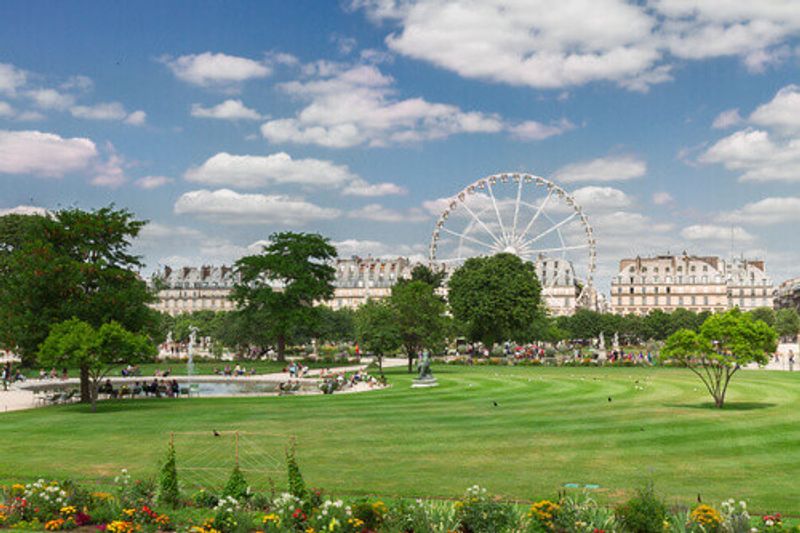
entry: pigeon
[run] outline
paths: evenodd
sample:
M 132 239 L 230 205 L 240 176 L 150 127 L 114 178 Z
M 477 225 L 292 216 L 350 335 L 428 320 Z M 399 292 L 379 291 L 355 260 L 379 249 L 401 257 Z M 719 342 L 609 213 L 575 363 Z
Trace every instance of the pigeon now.
M 608 400 L 608 402 L 612 402 L 612 399 L 609 395 Z
M 500 405 L 495 401 L 493 401 L 493 405 L 494 407 L 498 407 Z
M 215 437 L 219 437 L 221 436 L 220 433 L 219 433 L 215 430 L 213 430 L 213 436 Z

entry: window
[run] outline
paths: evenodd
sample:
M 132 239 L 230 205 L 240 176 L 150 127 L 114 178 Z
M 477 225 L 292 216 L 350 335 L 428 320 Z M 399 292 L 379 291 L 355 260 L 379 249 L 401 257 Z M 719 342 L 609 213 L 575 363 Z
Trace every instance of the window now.
M 670 287 L 666 287 L 666 293 L 669 294 L 670 294 L 671 290 L 671 288 Z
M 707 272 L 708 271 L 708 267 L 709 266 L 705 265 L 703 267 L 703 272 Z
M 635 293 L 634 292 L 634 288 L 632 287 L 630 287 L 629 292 L 631 294 Z
M 659 271 L 658 267 L 654 267 L 653 271 L 654 273 L 658 273 Z
M 695 272 L 696 271 L 696 267 L 695 266 L 691 266 L 691 272 Z
M 643 272 L 647 272 L 647 267 L 642 267 L 641 271 Z

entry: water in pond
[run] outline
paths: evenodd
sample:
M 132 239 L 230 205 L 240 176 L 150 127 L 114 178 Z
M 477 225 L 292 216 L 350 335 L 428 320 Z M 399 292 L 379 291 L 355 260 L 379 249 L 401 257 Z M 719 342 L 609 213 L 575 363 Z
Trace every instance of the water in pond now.
M 278 383 L 252 382 L 197 382 L 197 392 L 200 397 L 229 396 L 256 394 L 266 394 L 278 392 Z M 303 385 L 303 390 L 316 390 L 313 384 Z M 188 385 L 181 384 L 184 388 Z

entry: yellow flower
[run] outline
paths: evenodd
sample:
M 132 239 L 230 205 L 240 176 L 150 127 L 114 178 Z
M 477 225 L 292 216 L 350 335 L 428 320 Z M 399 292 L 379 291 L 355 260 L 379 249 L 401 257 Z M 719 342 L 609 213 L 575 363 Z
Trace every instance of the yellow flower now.
M 56 531 L 61 529 L 65 522 L 63 518 L 58 518 L 60 519 L 51 520 L 45 523 L 45 530 L 50 531 Z
M 101 501 L 109 501 L 114 499 L 114 497 L 111 493 L 105 492 L 94 492 L 90 495 L 95 499 Z
M 374 512 L 380 515 L 384 515 L 388 512 L 388 508 L 384 502 L 379 500 L 379 501 L 373 503 L 372 506 Z
M 330 522 L 328 526 L 328 530 L 332 532 L 339 524 L 338 520 L 334 517 L 332 517 Z
M 718 525 L 722 522 L 722 518 L 719 512 L 711 506 L 704 504 L 700 504 L 691 513 L 690 518 L 692 523 L 707 527 L 711 526 L 712 528 Z
M 132 523 L 126 521 L 116 520 L 108 524 L 106 530 L 110 533 L 131 533 L 134 531 L 134 527 Z
M 128 515 L 126 516 L 131 517 L 136 513 L 136 509 L 134 508 L 129 508 L 127 509 L 123 509 L 123 514 Z
M 77 509 L 73 506 L 65 506 L 60 509 L 60 513 L 63 514 L 70 516 L 68 515 L 74 515 L 77 511 Z
M 169 524 L 170 520 L 169 516 L 167 515 L 159 515 L 155 520 L 156 523 L 160 525 L 165 525 Z
M 308 527 L 305 531 L 305 533 L 315 533 L 315 529 L 312 527 Z
M 262 518 L 262 523 L 267 524 L 273 524 L 277 527 L 279 525 L 281 521 L 280 516 L 275 513 L 270 513 L 266 515 Z

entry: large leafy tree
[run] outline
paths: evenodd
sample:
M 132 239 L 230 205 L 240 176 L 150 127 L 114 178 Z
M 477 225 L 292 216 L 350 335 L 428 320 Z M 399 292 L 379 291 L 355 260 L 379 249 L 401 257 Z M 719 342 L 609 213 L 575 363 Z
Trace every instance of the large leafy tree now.
M 483 342 L 488 347 L 505 340 L 528 341 L 532 323 L 543 318 L 541 289 L 533 263 L 525 262 L 515 255 L 503 253 L 488 257 L 470 258 L 452 275 L 449 284 L 449 301 L 453 316 L 466 327 L 467 337 Z
M 90 380 L 90 397 L 93 411 L 95 411 L 99 384 L 115 367 L 125 364 L 135 364 L 149 360 L 156 355 L 157 349 L 147 336 L 130 332 L 116 322 L 109 322 L 95 329 L 87 322 L 74 318 L 54 325 L 39 350 L 38 359 L 42 365 L 61 367 L 78 367 L 87 370 Z
M 434 287 L 423 281 L 412 281 L 395 285 L 392 289 L 390 304 L 396 314 L 397 322 L 408 361 L 408 371 L 413 372 L 413 361 L 419 351 L 425 348 L 435 351 L 443 348 L 444 342 L 448 329 L 448 319 L 446 315 L 446 306 L 443 300 L 436 294 Z
M 395 352 L 401 347 L 403 340 L 398 312 L 388 300 L 370 300 L 365 304 L 359 307 L 355 314 L 355 332 L 357 340 L 365 350 L 372 353 L 378 362 L 379 372 L 383 377 L 383 359 L 384 355 Z
M 146 305 L 154 298 L 136 271 L 142 267 L 140 258 L 130 253 L 131 240 L 137 236 L 145 222 L 136 220 L 131 212 L 110 206 L 93 211 L 74 209 L 62 210 L 48 216 L 16 216 L 0 218 L 0 332 L 0 345 L 18 351 L 26 363 L 32 363 L 39 347 L 46 337 L 52 325 L 76 317 L 96 328 L 107 322 L 116 321 L 130 331 L 139 332 L 145 331 L 158 338 L 159 314 Z M 87 368 L 81 368 L 81 399 L 89 402 L 89 377 Z
M 792 308 L 784 308 L 776 311 L 775 316 L 775 322 L 774 326 L 777 332 L 780 337 L 793 338 L 797 336 L 800 331 L 800 316 L 796 310 Z
M 274 343 L 277 348 L 278 360 L 284 360 L 287 341 L 298 332 L 311 330 L 319 319 L 319 312 L 314 306 L 315 301 L 324 301 L 333 297 L 335 270 L 329 263 L 336 257 L 336 250 L 327 239 L 318 234 L 283 232 L 273 234 L 261 254 L 246 256 L 235 262 L 241 281 L 233 288 L 232 297 L 238 304 L 243 322 L 242 332 L 246 335 L 249 342 L 264 347 L 266 343 Z
M 755 320 L 749 315 L 735 309 L 725 313 L 712 315 L 701 325 L 698 332 L 688 329 L 682 329 L 669 336 L 661 353 L 662 359 L 675 361 L 688 368 L 699 377 L 712 397 L 716 407 L 723 408 L 729 384 L 732 378 L 740 368 L 751 363 L 764 364 L 768 362 L 769 354 L 776 349 L 777 335 L 774 329 L 761 320 Z

